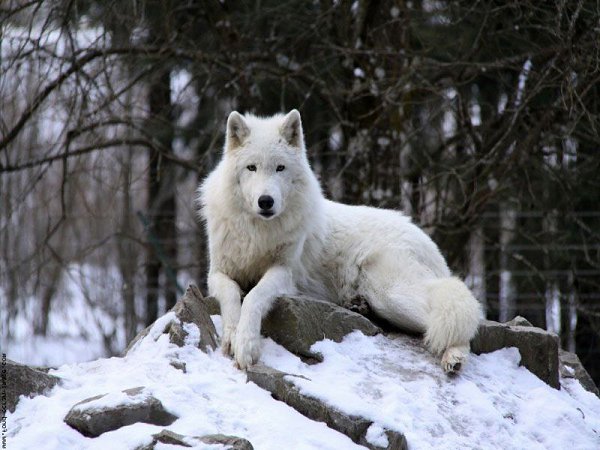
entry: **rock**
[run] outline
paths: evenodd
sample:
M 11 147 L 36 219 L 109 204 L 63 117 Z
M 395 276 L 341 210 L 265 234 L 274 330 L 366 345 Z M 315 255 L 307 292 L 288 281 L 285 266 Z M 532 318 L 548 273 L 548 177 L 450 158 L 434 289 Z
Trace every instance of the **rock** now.
M 395 431 L 385 430 L 385 434 L 389 443 L 386 447 L 382 447 L 374 445 L 368 442 L 364 436 L 359 443 L 364 446 L 371 450 L 406 450 L 408 447 L 406 439 L 404 435 Z
M 179 445 L 185 447 L 193 447 L 185 441 L 190 438 L 179 434 L 165 429 L 160 432 L 160 433 L 153 435 L 153 441 L 151 445 L 146 448 L 153 449 L 157 442 L 166 444 L 175 445 Z
M 208 435 L 197 438 L 200 442 L 207 444 L 219 444 L 224 445 L 227 449 L 236 450 L 253 450 L 253 446 L 248 440 L 234 436 L 225 435 L 221 434 L 214 434 L 212 435 Z
M 148 444 L 136 447 L 135 450 L 154 450 L 158 443 L 170 445 L 175 445 L 183 447 L 192 447 L 192 445 L 187 442 L 190 438 L 171 431 L 164 429 L 159 433 L 152 435 L 152 441 Z
M 180 370 L 184 373 L 187 373 L 187 366 L 185 362 L 173 360 L 170 363 L 171 366 L 178 370 Z
M 87 437 L 96 437 L 106 432 L 139 422 L 165 426 L 172 424 L 178 417 L 166 411 L 160 401 L 154 397 L 142 386 L 122 391 L 125 395 L 123 403 L 115 406 L 103 406 L 101 402 L 95 403 L 99 400 L 105 398 L 108 394 L 100 395 L 86 399 L 73 406 L 64 419 L 67 424 Z
M 583 366 L 576 354 L 561 349 L 559 350 L 560 372 L 560 376 L 563 378 L 574 378 L 578 380 L 585 389 L 599 397 L 600 397 L 600 391 L 589 374 Z
M 248 381 L 252 381 L 260 387 L 270 392 L 275 399 L 282 401 L 310 419 L 326 423 L 329 427 L 346 435 L 353 441 L 370 449 L 380 449 L 366 442 L 366 433 L 372 422 L 362 417 L 346 414 L 319 400 L 301 393 L 299 389 L 285 377 L 294 376 L 262 365 L 256 365 L 247 369 Z M 406 438 L 400 433 L 387 430 L 389 444 L 387 450 L 402 450 L 407 449 Z
M 525 318 L 521 316 L 516 316 L 511 320 L 507 322 L 506 321 L 506 325 L 512 326 L 516 326 L 533 327 L 533 325 Z
M 200 444 L 219 444 L 224 445 L 227 449 L 236 450 L 253 450 L 253 446 L 248 440 L 234 436 L 215 434 L 203 436 L 186 436 L 175 433 L 169 430 L 162 430 L 160 433 L 153 435 L 153 441 L 149 444 L 138 448 L 135 450 L 154 450 L 157 443 L 187 447 L 196 446 Z
M 214 297 L 205 297 L 202 299 L 209 314 L 210 315 L 220 315 L 220 306 L 216 298 Z
M 184 345 L 188 333 L 185 329 L 185 324 L 195 324 L 200 331 L 200 338 L 197 347 L 204 351 L 209 348 L 213 350 L 217 347 L 217 333 L 207 308 L 207 304 L 204 300 L 200 290 L 194 285 L 190 283 L 184 295 L 175 305 L 170 311 L 174 312 L 180 322 L 172 321 L 165 327 L 164 333 L 169 334 L 169 338 L 171 342 L 181 347 Z M 150 325 L 136 336 L 129 344 L 123 353 L 125 355 L 141 340 L 147 336 L 153 325 Z
M 127 346 L 123 351 L 120 356 L 123 357 L 127 355 L 133 348 L 149 334 L 150 330 L 153 326 L 155 324 L 152 324 L 141 331 L 131 340 Z M 168 328 L 167 326 L 163 332 L 164 333 L 168 333 Z
M 203 297 L 199 289 L 194 285 L 190 283 L 182 299 L 178 301 L 172 309 L 182 323 L 193 323 L 200 329 L 200 340 L 198 347 L 204 350 L 208 348 L 214 350 L 217 346 L 217 335 L 215 327 L 203 301 Z M 172 342 L 179 346 L 183 346 L 185 338 L 187 334 L 180 324 L 174 323 L 171 327 L 169 334 Z
M 19 363 L 6 359 L 5 363 L 2 367 L 2 383 L 6 382 L 6 407 L 9 412 L 14 412 L 21 395 L 28 397 L 33 397 L 37 395 L 42 394 L 59 383 L 60 378 L 48 374 Z
M 559 342 L 558 337 L 554 334 L 533 326 L 512 325 L 508 323 L 501 323 L 485 320 L 480 325 L 478 333 L 471 342 L 471 350 L 477 354 L 493 352 L 502 348 L 517 347 L 521 356 L 521 364 L 542 380 L 556 389 L 560 389 L 558 356 Z
M 361 315 L 336 305 L 332 303 L 301 296 L 277 298 L 272 309 L 262 323 L 262 333 L 295 354 L 322 361 L 322 355 L 309 350 L 314 343 L 323 339 L 329 339 L 340 343 L 345 336 L 355 330 L 359 330 L 366 335 L 371 336 L 381 332 L 380 328 Z

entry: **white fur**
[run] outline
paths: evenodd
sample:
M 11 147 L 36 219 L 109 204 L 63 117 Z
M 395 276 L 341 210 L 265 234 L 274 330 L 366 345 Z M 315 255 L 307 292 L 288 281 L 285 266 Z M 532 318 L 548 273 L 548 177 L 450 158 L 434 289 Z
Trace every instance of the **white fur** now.
M 326 200 L 307 160 L 299 112 L 294 110 L 288 114 L 264 118 L 234 113 L 229 116 L 224 154 L 220 163 L 198 188 L 201 213 L 206 221 L 209 241 L 210 265 L 208 280 L 209 292 L 220 302 L 224 329 L 222 340 L 223 351 L 233 355 L 239 368 L 247 368 L 259 358 L 261 321 L 277 296 L 300 292 L 344 305 L 356 296 L 365 298 L 375 313 L 404 329 L 425 333 L 425 342 L 433 353 L 442 354 L 442 366 L 446 372 L 456 372 L 467 358 L 471 338 L 475 335 L 481 315 L 480 306 L 463 282 L 453 277 L 438 248 L 428 236 L 400 212 L 363 206 L 350 206 Z M 257 198 L 266 195 L 273 199 L 272 216 L 262 217 Z M 242 292 L 247 293 L 241 305 Z

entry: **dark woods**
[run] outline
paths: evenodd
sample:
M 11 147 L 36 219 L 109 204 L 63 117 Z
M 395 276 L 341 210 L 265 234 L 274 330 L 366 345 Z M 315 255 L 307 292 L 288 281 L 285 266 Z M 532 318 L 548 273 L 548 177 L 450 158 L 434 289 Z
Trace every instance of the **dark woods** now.
M 175 302 L 180 284 L 190 278 L 202 283 L 207 266 L 202 228 L 195 222 L 194 187 L 219 159 L 226 116 L 233 109 L 263 114 L 300 109 L 312 163 L 328 196 L 349 203 L 364 203 L 403 210 L 435 237 L 456 273 L 466 277 L 491 319 L 507 320 L 520 313 L 537 325 L 560 333 L 564 349 L 576 350 L 597 381 L 600 376 L 600 83 L 600 12 L 595 1 L 445 1 L 138 1 L 8 0 L 1 4 L 0 143 L 0 284 L 3 338 L 19 336 L 15 324 L 28 317 L 36 334 L 51 334 L 53 312 L 60 311 L 69 285 L 77 284 L 108 351 L 116 352 L 137 329 Z

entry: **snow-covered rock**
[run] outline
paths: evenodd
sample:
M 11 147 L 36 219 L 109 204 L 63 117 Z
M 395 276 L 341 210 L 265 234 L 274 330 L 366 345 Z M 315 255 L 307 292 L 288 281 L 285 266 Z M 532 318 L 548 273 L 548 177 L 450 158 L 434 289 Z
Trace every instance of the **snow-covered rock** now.
M 581 383 L 582 387 L 600 397 L 600 391 L 587 371 L 586 371 L 578 357 L 575 353 L 570 352 L 561 349 L 559 350 L 560 372 L 561 378 L 572 378 L 576 379 Z
M 285 377 L 302 395 L 311 397 L 347 415 L 358 416 L 382 428 L 404 434 L 410 450 L 427 449 L 566 449 L 597 449 L 600 441 L 600 399 L 585 390 L 575 379 L 562 379 L 560 391 L 551 387 L 520 365 L 521 357 L 517 348 L 505 348 L 489 354 L 473 355 L 457 377 L 448 377 L 440 370 L 437 360 L 425 349 L 421 339 L 400 334 L 380 335 L 368 337 L 356 332 L 349 335 L 339 344 L 325 339 L 315 344 L 311 350 L 321 352 L 323 363 L 312 365 L 305 364 L 271 341 L 266 340 L 262 363 L 277 370 L 295 375 Z
M 217 333 L 202 295 L 197 286 L 190 284 L 183 296 L 167 314 L 139 333 L 130 343 L 125 350 L 124 355 L 129 352 L 144 338 L 153 330 L 155 337 L 163 333 L 168 333 L 171 342 L 181 347 L 188 341 L 202 350 L 214 350 L 217 345 Z
M 383 331 L 364 316 L 371 317 L 371 310 L 363 299 L 357 298 L 343 308 L 332 303 L 303 296 L 289 296 L 276 299 L 274 306 L 262 323 L 262 333 L 298 356 L 322 362 L 322 355 L 311 350 L 313 343 L 323 339 L 329 339 L 339 343 L 350 332 L 357 330 L 370 337 Z M 559 388 L 559 365 L 558 361 L 559 343 L 556 335 L 540 328 L 534 327 L 525 318 L 517 317 L 510 321 L 503 323 L 487 320 L 481 322 L 478 333 L 471 343 L 472 351 L 477 354 L 488 353 L 504 348 L 514 347 L 519 349 L 522 365 L 552 387 Z M 219 307 L 214 298 L 208 297 L 203 300 L 211 314 L 219 314 Z
M 203 436 L 185 436 L 163 429 L 160 433 L 153 435 L 153 441 L 149 444 L 135 450 L 157 450 L 161 444 L 165 444 L 170 445 L 166 448 L 172 448 L 171 446 L 189 447 L 196 447 L 203 444 L 214 445 L 218 445 L 220 449 L 224 447 L 230 450 L 254 450 L 253 446 L 248 440 L 234 436 L 230 436 L 219 434 L 215 434 Z
M 9 412 L 13 412 L 21 396 L 30 397 L 41 394 L 49 390 L 57 384 L 60 380 L 56 377 L 48 374 L 44 372 L 7 359 L 3 361 L 2 370 L 2 380 L 5 387 L 2 393 L 6 395 L 6 407 Z
M 360 416 L 348 414 L 336 408 L 317 398 L 302 393 L 299 389 L 291 380 L 295 375 L 287 373 L 262 365 L 255 365 L 247 370 L 248 379 L 272 394 L 275 399 L 280 400 L 311 419 L 326 423 L 329 427 L 342 433 L 351 438 L 354 442 L 363 445 L 372 450 L 384 449 L 389 450 L 405 450 L 409 447 L 404 436 L 401 432 L 387 430 Z
M 113 393 L 95 396 L 81 401 L 74 405 L 65 417 L 64 422 L 85 436 L 90 437 L 96 437 L 102 434 L 122 427 L 140 422 L 156 425 L 170 425 L 176 420 L 176 416 L 166 411 L 162 403 L 158 400 L 144 387 L 136 387 Z
M 478 333 L 471 343 L 472 351 L 477 354 L 488 353 L 505 348 L 517 348 L 520 353 L 522 365 L 549 385 L 555 388 L 560 388 L 558 355 L 559 345 L 558 336 L 543 329 L 531 326 L 531 324 L 520 321 L 500 323 L 484 319 L 480 325 Z

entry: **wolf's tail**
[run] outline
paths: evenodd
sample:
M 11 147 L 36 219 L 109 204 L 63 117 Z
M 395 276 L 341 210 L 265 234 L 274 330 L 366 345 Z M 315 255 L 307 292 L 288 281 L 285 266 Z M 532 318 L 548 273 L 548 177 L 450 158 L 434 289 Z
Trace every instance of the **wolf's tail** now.
M 451 347 L 462 346 L 468 347 L 470 341 L 477 332 L 479 323 L 482 317 L 481 306 L 464 283 L 457 278 L 450 277 L 430 281 L 427 286 L 430 305 L 430 313 L 428 317 L 425 335 L 425 342 L 432 353 L 439 354 Z

